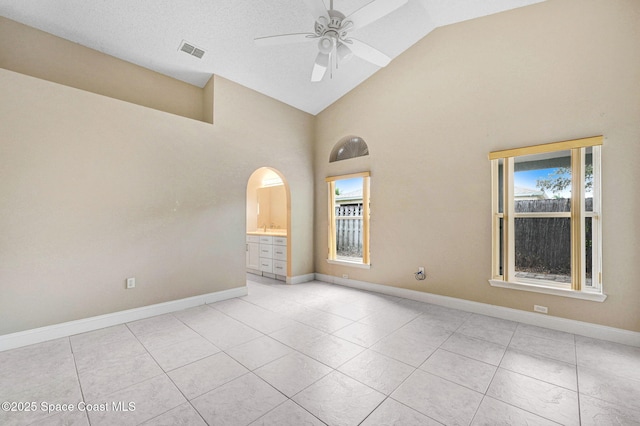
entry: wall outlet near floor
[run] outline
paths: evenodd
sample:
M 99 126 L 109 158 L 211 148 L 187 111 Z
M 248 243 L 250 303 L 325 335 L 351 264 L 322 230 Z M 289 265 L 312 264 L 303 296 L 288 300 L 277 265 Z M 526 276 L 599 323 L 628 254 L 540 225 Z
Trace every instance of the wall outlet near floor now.
M 537 312 L 547 314 L 548 312 L 548 308 L 544 306 L 536 305 L 534 305 L 534 311 Z
M 342 277 L 344 279 L 348 279 L 349 278 L 348 274 L 343 274 Z
M 135 288 L 135 278 L 133 277 L 126 279 L 126 289 L 130 289 Z
M 418 267 L 418 271 L 414 273 L 415 279 L 421 281 L 421 280 L 425 280 L 426 278 L 425 268 L 423 266 L 419 266 L 421 267 Z

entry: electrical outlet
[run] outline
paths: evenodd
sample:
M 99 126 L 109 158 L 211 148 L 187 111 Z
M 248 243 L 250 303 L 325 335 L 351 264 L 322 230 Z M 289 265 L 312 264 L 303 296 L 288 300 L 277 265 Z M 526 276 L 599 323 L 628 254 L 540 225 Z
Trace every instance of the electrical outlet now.
M 130 289 L 135 288 L 135 278 L 133 277 L 126 279 L 126 289 Z
M 547 314 L 548 312 L 548 308 L 544 306 L 536 305 L 534 305 L 534 311 L 537 312 Z
M 343 274 L 342 277 L 344 279 L 348 279 L 349 278 L 348 274 Z

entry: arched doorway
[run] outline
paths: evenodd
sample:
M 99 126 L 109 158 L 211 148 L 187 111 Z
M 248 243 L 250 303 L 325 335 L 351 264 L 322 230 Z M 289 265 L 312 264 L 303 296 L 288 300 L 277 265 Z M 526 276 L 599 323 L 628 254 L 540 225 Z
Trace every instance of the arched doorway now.
M 247 272 L 284 281 L 291 276 L 291 216 L 290 189 L 288 183 L 281 172 L 276 169 L 268 167 L 261 167 L 253 172 L 247 183 L 246 202 L 246 262 Z

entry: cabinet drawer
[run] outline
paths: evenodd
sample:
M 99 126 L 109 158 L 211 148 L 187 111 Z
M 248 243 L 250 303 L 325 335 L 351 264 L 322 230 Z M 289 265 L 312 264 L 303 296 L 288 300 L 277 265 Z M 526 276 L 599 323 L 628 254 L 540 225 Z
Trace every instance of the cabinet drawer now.
M 273 246 L 269 244 L 260 244 L 260 257 L 263 258 L 273 258 Z
M 285 237 L 273 237 L 273 244 L 276 245 L 286 246 L 287 244 L 287 238 Z
M 277 274 L 278 275 L 286 276 L 287 270 L 287 262 L 283 261 L 274 260 L 273 263 L 273 273 Z
M 273 249 L 273 259 L 281 260 L 286 261 L 287 259 L 287 247 L 285 246 L 275 246 L 274 244 Z
M 273 242 L 273 237 L 271 236 L 259 236 L 259 242 L 262 244 L 272 244 Z
M 273 273 L 273 261 L 272 259 L 264 258 L 260 258 L 260 270 L 264 272 L 266 272 Z
M 246 238 L 246 242 L 249 243 L 259 243 L 260 237 L 258 236 L 251 235 L 247 235 Z

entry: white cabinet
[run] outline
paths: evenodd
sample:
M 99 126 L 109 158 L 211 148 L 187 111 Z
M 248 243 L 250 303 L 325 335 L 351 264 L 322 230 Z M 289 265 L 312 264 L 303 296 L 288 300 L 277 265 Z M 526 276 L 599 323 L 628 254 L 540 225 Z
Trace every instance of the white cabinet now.
M 286 280 L 287 270 L 287 238 L 279 236 L 259 235 L 247 235 L 247 269 L 252 273 L 282 280 Z
M 260 269 L 264 274 L 264 272 L 269 273 L 273 273 L 273 259 L 267 258 L 262 258 L 261 256 L 260 261 Z
M 246 265 L 247 269 L 260 270 L 259 241 L 259 237 L 257 236 L 247 235 L 246 240 Z
M 277 237 L 273 236 L 273 271 L 276 275 L 276 278 L 281 277 L 286 280 L 287 270 L 287 237 Z
M 260 251 L 260 257 L 263 258 L 273 258 L 273 245 L 270 244 L 260 243 L 259 247 Z
M 286 261 L 273 260 L 273 272 L 277 275 L 286 277 L 287 270 L 287 265 Z
M 273 245 L 273 259 L 285 261 L 286 263 L 287 257 L 287 250 L 286 243 L 285 241 L 285 245 Z
M 259 236 L 260 246 L 260 270 L 264 273 L 273 273 L 273 236 Z

